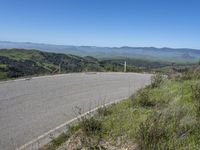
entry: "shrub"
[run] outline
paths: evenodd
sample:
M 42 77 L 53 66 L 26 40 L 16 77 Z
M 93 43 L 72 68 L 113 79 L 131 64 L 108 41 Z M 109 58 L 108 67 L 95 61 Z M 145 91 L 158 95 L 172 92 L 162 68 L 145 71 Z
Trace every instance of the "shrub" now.
M 6 79 L 7 77 L 7 73 L 1 72 L 0 73 L 0 81 L 2 79 Z
M 163 80 L 163 76 L 161 74 L 157 74 L 154 76 L 152 76 L 151 81 L 151 87 L 154 88 L 158 87 L 162 84 Z
M 182 73 L 181 80 L 192 80 L 190 79 L 194 78 L 193 72 L 190 71 L 189 73 L 189 71 L 187 72 Z
M 83 118 L 81 122 L 81 126 L 83 131 L 87 136 L 94 135 L 100 135 L 102 131 L 102 122 L 100 120 L 96 119 L 93 117 L 89 118 Z
M 143 89 L 139 91 L 138 90 L 138 94 L 135 99 L 132 99 L 133 103 L 133 105 L 138 105 L 142 107 L 151 107 L 155 105 L 154 103 L 150 98 L 150 93 L 148 88 L 144 88 L 146 89 Z
M 101 107 L 97 110 L 98 115 L 101 116 L 107 116 L 112 114 L 112 113 L 111 109 L 110 109 L 105 106 Z M 111 106 L 110 105 L 110 107 L 111 107 Z
M 195 105 L 197 112 L 198 117 L 200 117 L 200 83 L 197 84 L 193 86 L 191 86 L 192 92 L 192 99 L 195 100 Z
M 94 135 L 100 135 L 100 134 L 102 130 L 102 126 L 103 126 L 101 121 L 98 118 L 97 120 L 98 116 L 90 113 L 86 115 L 79 118 L 79 117 L 82 113 L 82 109 L 79 107 L 78 106 L 74 107 L 74 110 L 73 110 L 75 114 L 78 118 L 79 124 L 79 126 L 82 130 L 87 136 Z
M 165 127 L 166 123 L 161 119 L 161 114 L 157 115 L 150 117 L 145 121 L 140 124 L 138 129 L 136 133 L 136 138 L 138 146 L 141 150 L 154 150 L 161 149 L 162 146 L 163 148 L 162 142 L 166 140 L 168 137 L 167 130 Z M 166 149 L 168 148 L 166 147 L 165 147 Z
M 181 80 L 189 80 L 196 79 L 200 79 L 200 72 L 199 68 L 200 70 L 199 66 L 198 68 L 192 68 L 183 72 L 182 73 L 180 78 L 178 79 Z

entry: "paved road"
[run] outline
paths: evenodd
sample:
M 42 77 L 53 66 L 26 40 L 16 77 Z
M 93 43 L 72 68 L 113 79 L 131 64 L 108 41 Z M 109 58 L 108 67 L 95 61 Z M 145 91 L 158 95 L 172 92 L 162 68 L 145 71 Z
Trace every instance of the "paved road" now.
M 71 108 L 77 106 L 81 107 L 85 111 L 86 111 L 102 104 L 126 97 L 127 97 L 139 88 L 143 87 L 150 82 L 150 75 L 146 74 L 126 73 L 79 73 L 70 74 L 38 77 L 28 80 L 19 80 L 4 82 L 0 82 L 0 150 L 11 150 L 28 142 L 38 136 L 61 124 L 66 121 L 75 117 L 75 115 Z

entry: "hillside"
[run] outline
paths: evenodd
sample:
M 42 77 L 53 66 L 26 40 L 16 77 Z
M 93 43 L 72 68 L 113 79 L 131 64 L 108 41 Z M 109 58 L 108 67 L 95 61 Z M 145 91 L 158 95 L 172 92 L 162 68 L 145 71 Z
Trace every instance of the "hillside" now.
M 152 78 L 152 84 L 143 89 L 139 90 L 136 94 L 125 100 L 117 104 L 114 104 L 108 107 L 103 107 L 98 109 L 96 114 L 87 116 L 80 119 L 78 123 L 70 127 L 68 132 L 64 133 L 42 148 L 42 150 L 53 149 L 51 150 L 77 149 L 106 149 L 111 150 L 115 149 L 138 150 L 181 150 L 186 149 L 191 150 L 195 150 L 199 149 L 200 141 L 200 76 L 200 72 L 196 69 L 185 72 L 182 75 L 171 78 L 165 79 L 161 76 L 157 75 Z
M 177 68 L 184 68 L 189 67 L 193 64 L 181 63 L 175 63 L 160 61 L 153 61 L 141 59 L 129 58 L 124 57 L 114 58 L 110 58 L 98 59 L 91 56 L 87 56 L 83 57 L 78 56 L 69 54 L 53 53 L 40 51 L 36 50 L 22 49 L 0 49 L 0 79 L 15 78 L 20 77 L 37 75 L 54 74 L 61 73 L 80 72 L 103 71 L 120 72 L 124 72 L 124 61 L 128 62 L 127 63 L 127 72 L 142 72 L 163 71 L 168 72 Z
M 124 59 L 120 59 L 120 61 L 115 61 L 113 62 L 109 60 L 111 59 L 101 61 L 93 57 L 89 56 L 82 57 L 74 55 L 69 54 L 53 53 L 40 51 L 36 50 L 18 49 L 0 49 L 0 79 L 5 79 L 21 77 L 27 76 L 51 74 L 63 73 L 78 72 L 84 72 L 99 71 L 97 72 L 106 71 L 123 71 L 124 69 Z M 141 65 L 142 69 L 139 68 L 141 67 L 137 67 L 133 64 L 129 64 L 131 65 L 127 65 L 127 71 L 130 72 L 139 72 L 145 69 L 145 67 Z
M 0 77 L 1 79 L 6 78 L 14 78 L 24 76 L 47 74 L 52 74 L 61 72 L 64 73 L 72 72 L 93 71 L 103 71 L 103 69 L 99 64 L 98 60 L 89 58 L 85 58 L 73 55 L 60 54 L 43 52 L 35 50 L 15 49 L 1 49 L 0 52 Z
M 165 48 L 147 47 L 126 47 L 128 46 L 120 47 L 107 47 L 85 46 L 75 46 L 63 45 L 43 44 L 39 43 L 21 42 L 16 42 L 0 41 L 0 48 L 17 48 L 32 49 L 36 49 L 44 51 L 60 53 L 71 54 L 82 56 L 91 56 L 99 58 L 107 58 L 126 57 L 133 58 L 151 60 L 156 61 L 160 61 L 181 62 L 197 62 L 200 58 L 200 50 L 185 48 L 171 48 L 163 47 Z

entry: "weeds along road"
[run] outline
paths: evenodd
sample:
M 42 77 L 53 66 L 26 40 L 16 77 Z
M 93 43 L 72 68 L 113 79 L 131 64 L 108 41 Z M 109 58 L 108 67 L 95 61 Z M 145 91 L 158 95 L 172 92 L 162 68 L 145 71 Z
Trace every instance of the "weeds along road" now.
M 0 83 L 0 150 L 12 150 L 24 144 L 57 126 L 75 117 L 73 110 L 73 107 L 77 106 L 81 108 L 84 112 L 102 104 L 130 96 L 132 93 L 150 83 L 150 79 L 151 75 L 147 74 L 129 73 L 76 73 L 70 74 L 38 77 L 29 80 L 19 80 L 3 82 Z

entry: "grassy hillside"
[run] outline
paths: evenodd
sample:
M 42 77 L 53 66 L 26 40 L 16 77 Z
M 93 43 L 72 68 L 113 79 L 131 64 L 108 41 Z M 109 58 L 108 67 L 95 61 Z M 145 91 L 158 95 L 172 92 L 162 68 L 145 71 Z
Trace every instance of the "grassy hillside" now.
M 61 73 L 77 72 L 90 71 L 124 71 L 124 64 L 123 64 L 126 59 L 127 63 L 127 72 L 133 72 L 150 71 L 151 69 L 169 66 L 171 65 L 171 63 L 159 62 L 155 62 L 143 60 L 135 59 L 124 58 L 116 59 L 103 59 L 99 60 L 95 58 L 90 56 L 82 57 L 77 56 L 68 54 L 69 55 L 54 53 L 44 52 L 36 50 L 16 49 L 0 49 L 0 79 L 13 78 L 36 75 L 52 74 Z
M 79 57 L 79 56 L 54 53 L 44 52 L 36 50 L 14 49 L 1 49 L 0 52 L 0 79 L 13 78 L 36 75 L 50 74 L 63 73 L 75 72 L 92 71 L 123 71 L 124 67 L 123 64 L 117 63 L 108 63 L 103 61 L 99 61 L 99 60 L 93 57 L 88 56 L 84 57 Z M 128 65 L 127 67 L 127 71 L 129 71 L 136 72 L 141 70 L 133 65 Z
M 14 78 L 24 76 L 34 75 L 41 74 L 51 74 L 58 73 L 59 71 L 59 67 L 61 68 L 61 72 L 65 73 L 70 72 L 92 71 L 103 71 L 103 69 L 99 64 L 98 60 L 93 60 L 86 58 L 71 55 L 52 53 L 43 52 L 35 50 L 13 49 L 3 49 L 1 50 L 0 51 L 0 77 L 1 79 L 6 78 Z
M 198 69 L 191 73 L 185 72 L 181 76 L 170 79 L 163 79 L 163 76 L 158 75 L 152 79 L 152 84 L 141 90 L 136 94 L 125 100 L 117 104 L 99 109 L 96 115 L 82 118 L 78 124 L 70 128 L 69 133 L 63 134 L 58 138 L 53 140 L 51 144 L 45 146 L 43 149 L 60 149 L 58 148 L 62 143 L 61 149 L 67 148 L 72 149 L 118 149 L 141 150 L 181 150 L 185 149 L 192 150 L 198 150 L 200 147 L 200 73 Z
M 44 52 L 36 50 L 16 49 L 0 49 L 0 79 L 5 79 L 37 75 L 51 74 L 62 73 L 76 72 L 93 71 L 101 71 L 124 72 L 124 61 L 128 62 L 127 63 L 127 72 L 139 72 L 162 71 L 166 72 L 181 67 L 186 67 L 186 64 L 180 63 L 179 64 L 175 63 L 165 62 L 151 61 L 140 59 L 136 59 L 124 57 L 115 58 L 99 59 L 90 56 L 82 57 L 77 56 L 68 54 L 63 54 Z M 193 64 L 187 64 L 189 67 Z

